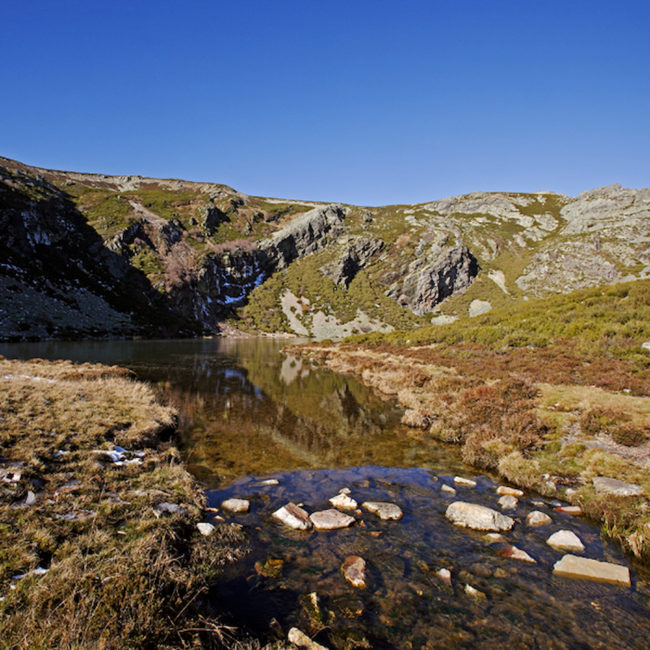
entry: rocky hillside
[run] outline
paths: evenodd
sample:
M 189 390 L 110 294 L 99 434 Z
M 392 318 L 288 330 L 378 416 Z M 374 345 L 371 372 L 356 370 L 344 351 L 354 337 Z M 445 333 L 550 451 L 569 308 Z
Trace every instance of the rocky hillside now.
M 475 315 L 520 300 L 584 287 L 650 277 L 650 191 L 610 186 L 571 197 L 547 192 L 528 194 L 479 192 L 429 203 L 375 208 L 251 197 L 219 184 L 50 171 L 31 167 L 0 157 L 0 224 L 5 235 L 0 243 L 0 338 L 123 335 L 186 335 L 217 332 L 233 327 L 246 331 L 287 332 L 326 338 L 373 330 L 385 331 L 448 322 L 462 315 Z

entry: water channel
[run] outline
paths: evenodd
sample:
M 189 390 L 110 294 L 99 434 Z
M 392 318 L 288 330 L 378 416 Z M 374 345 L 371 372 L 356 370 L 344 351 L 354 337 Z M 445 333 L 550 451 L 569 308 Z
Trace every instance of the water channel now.
M 439 443 L 400 424 L 401 411 L 353 379 L 310 366 L 282 351 L 283 342 L 267 339 L 216 339 L 184 341 L 46 342 L 0 345 L 0 353 L 9 358 L 61 358 L 123 365 L 156 386 L 179 411 L 182 450 L 189 468 L 206 487 L 209 504 L 216 508 L 229 496 L 250 499 L 250 513 L 217 515 L 244 527 L 250 539 L 251 554 L 230 568 L 210 596 L 212 604 L 228 612 L 228 623 L 245 626 L 268 641 L 285 634 L 294 624 L 329 648 L 412 648 L 463 647 L 647 648 L 650 629 L 650 586 L 647 572 L 602 537 L 597 527 L 585 520 L 555 511 L 553 501 L 528 493 L 510 514 L 517 522 L 506 541 L 526 551 L 537 561 L 531 564 L 502 556 L 504 545 L 487 541 L 484 534 L 451 526 L 443 514 L 453 500 L 464 500 L 498 509 L 495 477 L 482 475 L 463 465 L 455 448 Z M 401 521 L 384 521 L 364 510 L 352 514 L 358 521 L 349 528 L 333 531 L 296 532 L 271 518 L 271 513 L 291 500 L 311 512 L 329 508 L 328 499 L 346 486 L 356 501 L 391 501 L 405 512 Z M 547 536 L 559 529 L 572 530 L 582 539 L 586 557 L 632 566 L 633 586 L 629 588 L 552 576 L 552 566 L 563 555 L 546 544 Z M 357 590 L 342 577 L 341 564 L 349 555 L 359 555 L 367 561 L 368 586 Z M 534 509 L 552 516 L 552 525 L 528 528 L 524 518 Z M 453 486 L 456 475 L 476 478 L 476 487 Z M 442 567 L 452 571 L 452 585 L 445 584 L 435 572 Z M 469 584 L 485 596 L 476 598 L 464 592 Z M 456 487 L 456 495 L 440 490 L 444 484 Z M 278 485 L 261 485 L 261 479 L 275 478 Z

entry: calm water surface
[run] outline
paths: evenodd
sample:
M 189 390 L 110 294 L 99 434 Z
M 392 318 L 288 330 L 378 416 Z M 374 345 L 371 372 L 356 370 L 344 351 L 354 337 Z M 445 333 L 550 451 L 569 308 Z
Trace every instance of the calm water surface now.
M 210 505 L 217 507 L 231 495 L 252 500 L 250 513 L 223 516 L 247 529 L 253 551 L 214 588 L 210 602 L 230 612 L 231 622 L 249 627 L 270 640 L 296 625 L 325 645 L 336 648 L 533 647 L 584 648 L 648 648 L 650 597 L 646 572 L 632 564 L 633 589 L 553 577 L 552 566 L 562 555 L 544 543 L 549 535 L 559 529 L 573 530 L 585 544 L 587 557 L 630 565 L 630 559 L 602 539 L 597 528 L 584 520 L 554 512 L 549 501 L 528 493 L 511 515 L 518 521 L 506 540 L 527 551 L 538 562 L 530 564 L 500 556 L 503 545 L 488 543 L 482 534 L 455 528 L 443 516 L 448 503 L 460 499 L 498 508 L 493 477 L 479 476 L 477 488 L 459 488 L 455 497 L 440 491 L 443 484 L 453 485 L 453 475 L 473 476 L 475 472 L 463 465 L 455 449 L 433 441 L 400 425 L 401 411 L 350 378 L 311 367 L 282 352 L 282 343 L 264 338 L 178 341 L 55 342 L 0 345 L 0 353 L 8 357 L 61 358 L 119 364 L 133 369 L 141 379 L 151 381 L 180 412 L 183 452 L 192 472 L 205 483 Z M 400 522 L 383 522 L 365 511 L 355 514 L 356 525 L 341 531 L 297 533 L 270 519 L 272 512 L 289 501 L 303 504 L 309 512 L 329 508 L 328 498 L 347 486 L 356 500 L 385 500 L 399 504 L 405 515 Z M 369 587 L 358 591 L 343 579 L 339 565 L 352 554 L 366 558 Z M 531 530 L 524 524 L 527 512 L 537 509 L 549 513 L 554 520 L 552 525 Z M 443 566 L 452 570 L 452 587 L 445 586 L 434 572 Z M 483 592 L 487 597 L 477 601 L 464 593 L 466 583 Z M 277 478 L 277 486 L 259 486 L 260 478 Z M 317 593 L 317 608 L 307 594 Z

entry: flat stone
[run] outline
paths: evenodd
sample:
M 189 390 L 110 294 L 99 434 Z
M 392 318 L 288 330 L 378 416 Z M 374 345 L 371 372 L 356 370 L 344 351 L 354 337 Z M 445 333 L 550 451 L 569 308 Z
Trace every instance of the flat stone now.
M 604 493 L 619 496 L 635 496 L 643 494 L 643 489 L 640 485 L 628 483 L 623 481 L 607 477 L 599 476 L 593 478 L 592 482 L 597 493 Z
M 214 532 L 215 528 L 212 524 L 205 522 L 197 523 L 197 528 L 202 535 L 207 536 L 211 535 Z
M 557 511 L 574 516 L 578 516 L 582 515 L 582 509 L 578 506 L 566 505 L 568 506 L 561 506 L 553 508 Z
M 388 502 L 364 502 L 361 506 L 370 512 L 377 515 L 381 520 L 398 520 L 403 517 L 403 513 L 400 507 L 395 504 Z
M 308 530 L 312 528 L 312 523 L 307 512 L 298 506 L 292 503 L 288 503 L 273 513 L 272 516 L 291 528 L 298 530 Z
M 498 503 L 502 509 L 515 509 L 518 504 L 518 500 L 515 496 L 509 495 L 504 495 L 499 498 Z
M 536 527 L 552 523 L 551 517 L 544 513 L 536 510 L 529 513 L 526 518 L 526 524 L 532 527 Z
M 469 487 L 476 487 L 477 483 L 475 480 L 471 479 L 463 478 L 464 477 L 455 476 L 454 479 L 455 484 L 462 486 Z
M 578 536 L 573 532 L 566 530 L 560 530 L 553 534 L 548 538 L 546 543 L 556 549 L 578 552 L 584 551 L 584 546 Z
M 348 527 L 356 521 L 355 518 L 350 516 L 335 509 L 327 509 L 329 510 L 320 511 L 312 513 L 309 518 L 314 526 L 317 530 L 330 530 Z
M 509 495 L 520 498 L 520 497 L 524 496 L 524 492 L 522 490 L 506 486 L 499 486 L 496 491 L 500 495 Z
M 510 530 L 514 525 L 515 521 L 511 518 L 490 508 L 483 506 L 460 501 L 456 501 L 448 506 L 446 513 L 446 517 L 454 524 L 476 530 L 481 530 L 497 532 Z
M 530 563 L 536 563 L 536 560 L 530 556 L 527 552 L 515 546 L 511 545 L 504 545 L 497 553 L 499 556 L 517 560 L 524 561 Z
M 222 502 L 221 505 L 222 509 L 235 513 L 244 513 L 249 511 L 250 506 L 250 502 L 245 499 L 231 498 Z
M 352 584 L 355 588 L 366 588 L 366 572 L 365 574 L 366 563 L 364 559 L 359 556 L 354 555 L 346 558 L 341 566 L 341 570 L 346 580 Z
M 441 487 L 441 491 L 444 492 L 454 495 L 456 494 L 456 490 L 452 487 L 444 483 Z
M 436 573 L 436 574 L 443 582 L 449 586 L 451 586 L 451 571 L 445 568 L 440 568 Z
M 328 650 L 328 648 L 312 640 L 298 628 L 295 627 L 290 629 L 288 636 L 288 641 L 296 646 L 310 650 Z
M 558 575 L 607 582 L 627 586 L 631 586 L 629 569 L 624 566 L 611 563 L 598 561 L 568 554 L 563 556 L 554 566 L 553 572 Z
M 348 510 L 352 510 L 356 509 L 358 505 L 356 501 L 347 495 L 339 492 L 336 496 L 329 499 L 330 504 L 335 507 L 341 509 Z

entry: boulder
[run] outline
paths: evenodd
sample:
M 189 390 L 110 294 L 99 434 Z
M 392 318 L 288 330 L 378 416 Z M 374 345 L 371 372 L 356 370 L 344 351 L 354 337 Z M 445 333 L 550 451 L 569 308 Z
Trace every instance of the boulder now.
M 526 523 L 528 526 L 535 527 L 550 524 L 552 521 L 551 517 L 544 513 L 536 510 L 529 513 L 526 518 Z
M 502 509 L 515 509 L 518 504 L 518 500 L 515 496 L 509 495 L 504 495 L 499 498 L 498 503 Z
M 553 534 L 548 538 L 546 543 L 556 549 L 578 552 L 584 551 L 584 546 L 578 536 L 573 532 L 566 530 L 560 530 Z
M 341 570 L 346 580 L 351 583 L 354 587 L 361 588 L 366 588 L 366 572 L 365 574 L 366 563 L 364 559 L 359 556 L 352 555 L 346 558 L 341 566 Z
M 362 503 L 362 507 L 372 513 L 377 515 L 381 520 L 400 520 L 403 516 L 402 510 L 395 504 L 387 502 L 367 502 Z
M 449 505 L 446 511 L 446 517 L 454 524 L 476 530 L 481 530 L 497 532 L 510 530 L 515 524 L 513 519 L 490 508 L 479 505 L 458 501 Z
M 347 510 L 352 510 L 356 509 L 358 505 L 356 501 L 347 495 L 342 493 L 340 493 L 335 496 L 329 499 L 330 504 L 336 508 Z
M 604 493 L 616 496 L 637 496 L 643 494 L 643 489 L 640 485 L 628 483 L 623 481 L 607 477 L 599 476 L 593 478 L 592 482 L 597 493 L 601 494 Z
M 245 499 L 232 498 L 224 500 L 221 505 L 222 509 L 235 513 L 244 513 L 249 511 L 250 506 L 250 502 Z
M 498 495 L 510 495 L 519 498 L 525 495 L 522 490 L 506 486 L 499 486 L 496 491 Z
M 558 575 L 607 582 L 627 586 L 631 586 L 630 575 L 629 569 L 624 566 L 611 563 L 598 561 L 568 554 L 563 556 L 554 566 L 553 572 Z
M 298 530 L 309 530 L 312 526 L 308 513 L 303 509 L 292 503 L 288 503 L 273 513 L 272 516 L 291 528 Z
M 356 521 L 355 518 L 350 516 L 335 509 L 327 509 L 329 510 L 315 512 L 311 514 L 309 518 L 314 526 L 317 530 L 330 530 L 348 527 Z

